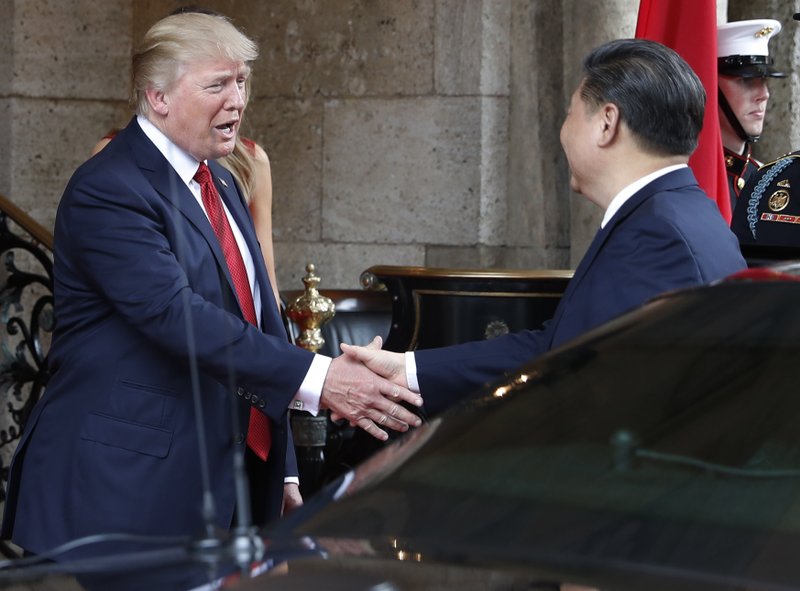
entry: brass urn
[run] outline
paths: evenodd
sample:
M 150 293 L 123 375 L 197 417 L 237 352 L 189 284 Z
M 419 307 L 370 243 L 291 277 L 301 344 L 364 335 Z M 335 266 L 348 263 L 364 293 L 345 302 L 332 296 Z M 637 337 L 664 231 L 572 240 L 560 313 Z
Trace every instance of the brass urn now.
M 325 341 L 321 334 L 321 327 L 335 315 L 335 305 L 331 299 L 321 295 L 317 289 L 320 279 L 315 273 L 315 265 L 310 263 L 306 267 L 306 274 L 302 280 L 305 286 L 305 291 L 288 305 L 286 311 L 287 317 L 299 327 L 300 333 L 296 341 L 296 345 L 316 353 L 323 346 Z

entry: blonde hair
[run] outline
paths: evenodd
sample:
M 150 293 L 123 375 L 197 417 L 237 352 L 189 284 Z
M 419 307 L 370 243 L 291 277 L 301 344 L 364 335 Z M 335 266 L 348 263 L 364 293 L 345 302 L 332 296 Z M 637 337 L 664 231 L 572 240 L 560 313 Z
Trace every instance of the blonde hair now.
M 254 154 L 244 143 L 241 138 L 237 136 L 234 149 L 230 154 L 218 159 L 218 162 L 227 169 L 231 173 L 238 184 L 248 204 L 250 204 L 252 197 L 251 195 L 254 183 L 254 176 L 255 158 Z
M 130 106 L 138 114 L 146 115 L 149 109 L 145 91 L 150 87 L 164 91 L 179 79 L 185 65 L 197 59 L 222 57 L 231 61 L 248 63 L 254 61 L 258 55 L 257 45 L 240 31 L 224 16 L 190 12 L 165 17 L 150 28 L 133 54 Z

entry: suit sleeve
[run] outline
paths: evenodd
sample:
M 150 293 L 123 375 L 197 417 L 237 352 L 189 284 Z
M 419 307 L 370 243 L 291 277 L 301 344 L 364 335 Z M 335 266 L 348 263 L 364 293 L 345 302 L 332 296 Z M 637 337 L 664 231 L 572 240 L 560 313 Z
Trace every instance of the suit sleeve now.
M 645 223 L 627 223 L 617 227 L 589 268 L 571 288 L 569 299 L 561 302 L 557 311 L 558 325 L 551 321 L 540 331 L 526 331 L 494 339 L 415 353 L 418 379 L 426 410 L 435 414 L 490 382 L 498 380 L 556 346 L 568 341 L 638 306 L 665 291 L 703 283 L 703 278 L 694 253 L 676 225 L 670 220 L 648 213 Z
M 214 257 L 201 235 L 179 212 L 148 185 L 135 185 L 128 178 L 109 179 L 109 175 L 90 174 L 73 178 L 60 205 L 60 215 L 64 216 L 60 235 L 56 235 L 59 251 L 76 283 L 64 287 L 68 290 L 86 290 L 86 285 L 98 295 L 94 301 L 84 293 L 94 318 L 106 314 L 109 321 L 116 320 L 115 315 L 144 336 L 153 346 L 179 358 L 195 357 L 201 372 L 226 385 L 233 374 L 237 384 L 263 396 L 267 404 L 262 410 L 275 420 L 280 420 L 303 379 L 313 357 L 312 353 L 293 346 L 283 338 L 267 335 L 224 308 L 224 293 Z M 120 193 L 108 192 L 112 186 Z
M 550 322 L 541 330 L 528 330 L 491 339 L 432 349 L 416 351 L 417 376 L 424 402 L 425 411 L 429 414 L 437 414 L 487 384 L 497 380 L 547 351 L 550 340 Z

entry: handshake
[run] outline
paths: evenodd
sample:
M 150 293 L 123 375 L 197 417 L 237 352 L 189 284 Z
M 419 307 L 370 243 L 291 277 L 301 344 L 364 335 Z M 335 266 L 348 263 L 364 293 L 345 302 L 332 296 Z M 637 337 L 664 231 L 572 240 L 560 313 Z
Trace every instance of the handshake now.
M 405 401 L 419 408 L 423 405 L 422 397 L 408 389 L 404 354 L 381 350 L 382 342 L 381 337 L 376 337 L 371 343 L 365 347 L 341 344 L 343 354 L 332 361 L 325 379 L 320 400 L 320 408 L 330 409 L 332 420 L 346 419 L 351 425 L 359 427 L 379 440 L 388 440 L 388 435 L 384 428 L 402 432 L 421 424 L 421 419 L 400 404 Z

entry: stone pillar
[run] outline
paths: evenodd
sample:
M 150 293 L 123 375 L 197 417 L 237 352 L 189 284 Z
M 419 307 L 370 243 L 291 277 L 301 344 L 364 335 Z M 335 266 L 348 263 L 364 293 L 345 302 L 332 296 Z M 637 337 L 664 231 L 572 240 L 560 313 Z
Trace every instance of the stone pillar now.
M 434 93 L 436 103 L 452 105 L 457 111 L 448 126 L 459 130 L 453 136 L 441 135 L 437 140 L 445 151 L 462 150 L 468 159 L 461 158 L 462 163 L 471 162 L 465 169 L 457 165 L 457 174 L 443 174 L 441 187 L 428 197 L 439 211 L 426 238 L 425 265 L 441 267 L 496 266 L 503 256 L 507 229 L 508 119 L 509 103 L 511 0 L 437 0 L 435 7 L 434 50 Z M 433 227 L 448 227 L 448 236 Z M 452 222 L 462 219 L 460 227 Z
M 569 217 L 568 182 L 565 159 L 559 142 L 559 132 L 566 104 L 564 95 L 562 37 L 563 4 L 561 0 L 514 0 L 512 5 L 511 52 L 511 81 L 509 143 L 508 224 L 509 267 L 548 268 L 569 268 Z

